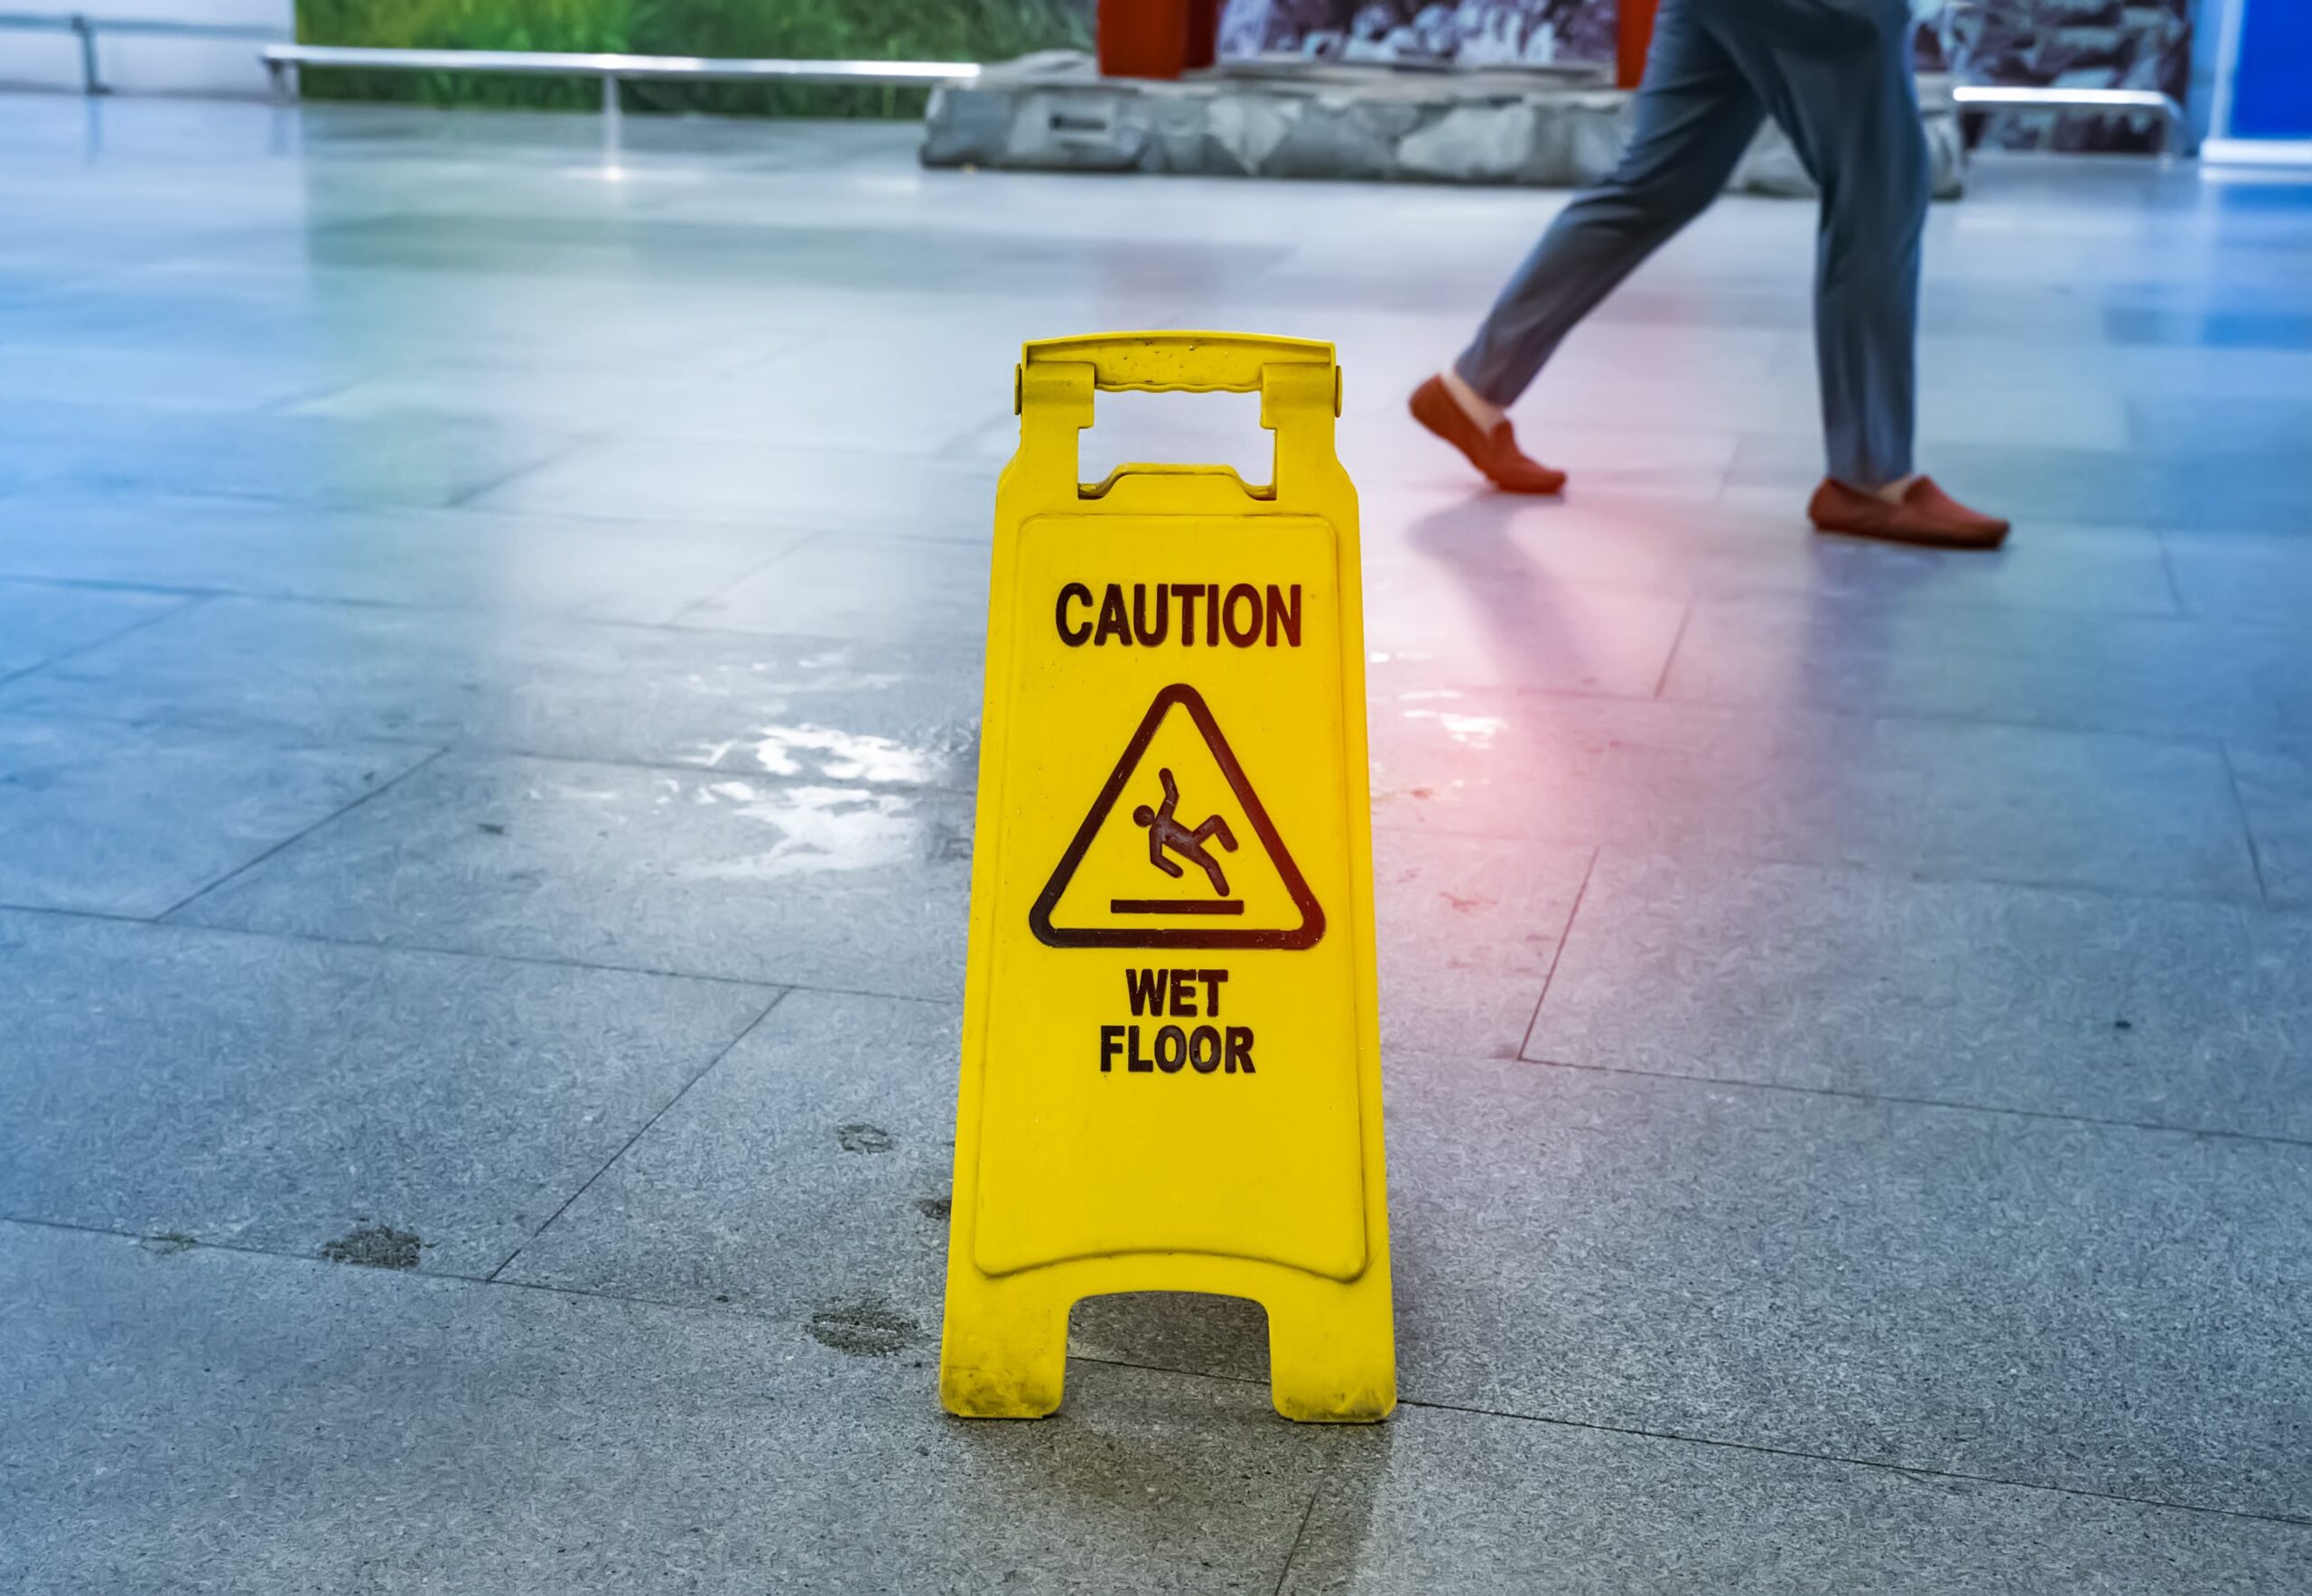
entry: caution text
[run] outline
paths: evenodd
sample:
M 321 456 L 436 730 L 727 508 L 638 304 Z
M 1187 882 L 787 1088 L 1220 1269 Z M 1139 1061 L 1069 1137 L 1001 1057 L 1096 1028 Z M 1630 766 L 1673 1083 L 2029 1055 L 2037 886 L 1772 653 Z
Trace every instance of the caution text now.
M 1204 583 L 1109 583 L 1098 595 L 1085 583 L 1068 582 L 1058 590 L 1054 614 L 1058 636 L 1067 646 L 1179 647 L 1300 648 L 1302 627 L 1300 585 Z

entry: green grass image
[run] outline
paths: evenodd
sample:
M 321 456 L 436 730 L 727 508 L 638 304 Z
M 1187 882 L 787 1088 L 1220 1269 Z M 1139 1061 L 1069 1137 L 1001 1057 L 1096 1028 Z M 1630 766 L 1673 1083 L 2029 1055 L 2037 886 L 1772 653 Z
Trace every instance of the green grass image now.
M 998 61 L 1040 49 L 1091 47 L 1091 0 L 297 0 L 298 36 L 305 42 L 410 48 L 601 51 L 732 57 Z M 592 108 L 599 105 L 599 80 L 498 77 L 486 75 L 308 70 L 303 90 L 312 98 L 410 101 L 446 106 Z M 920 113 L 925 91 L 901 89 L 629 82 L 622 92 L 630 109 L 750 115 L 910 117 Z

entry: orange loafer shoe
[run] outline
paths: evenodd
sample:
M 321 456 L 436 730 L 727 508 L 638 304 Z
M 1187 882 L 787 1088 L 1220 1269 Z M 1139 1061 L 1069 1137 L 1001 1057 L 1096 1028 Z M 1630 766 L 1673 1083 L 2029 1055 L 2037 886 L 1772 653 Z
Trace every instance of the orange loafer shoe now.
M 1548 495 L 1562 492 L 1567 481 L 1565 473 L 1531 459 L 1517 448 L 1513 426 L 1506 418 L 1488 432 L 1481 429 L 1455 401 L 1440 378 L 1432 376 L 1414 389 L 1408 407 L 1420 425 L 1459 450 L 1479 472 L 1502 490 L 1514 493 Z
M 1890 501 L 1826 478 L 1811 499 L 1807 513 L 1817 531 L 1950 549 L 1985 550 L 1999 548 L 2009 532 L 2009 522 L 1972 509 L 1946 495 L 1930 478 L 1917 477 L 1898 501 Z

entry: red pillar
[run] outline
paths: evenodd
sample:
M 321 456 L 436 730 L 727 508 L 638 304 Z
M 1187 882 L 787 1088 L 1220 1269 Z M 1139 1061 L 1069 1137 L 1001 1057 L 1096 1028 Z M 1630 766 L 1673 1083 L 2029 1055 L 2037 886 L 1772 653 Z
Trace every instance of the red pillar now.
M 1184 70 L 1212 66 L 1216 58 L 1218 15 L 1221 0 L 1099 0 L 1096 25 L 1096 54 L 1102 76 L 1177 79 Z
M 1619 0 L 1617 70 L 1617 84 L 1624 89 L 1636 89 L 1641 80 L 1653 31 L 1657 0 Z M 1114 5 L 1116 0 L 1107 0 L 1107 5 Z

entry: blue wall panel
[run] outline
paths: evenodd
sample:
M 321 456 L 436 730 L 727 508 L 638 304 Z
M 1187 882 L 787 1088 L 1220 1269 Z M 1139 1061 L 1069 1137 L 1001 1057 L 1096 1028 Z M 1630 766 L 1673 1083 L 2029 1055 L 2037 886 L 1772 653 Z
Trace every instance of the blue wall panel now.
M 2230 134 L 2245 138 L 2312 138 L 2312 0 L 2244 0 L 2233 79 Z

